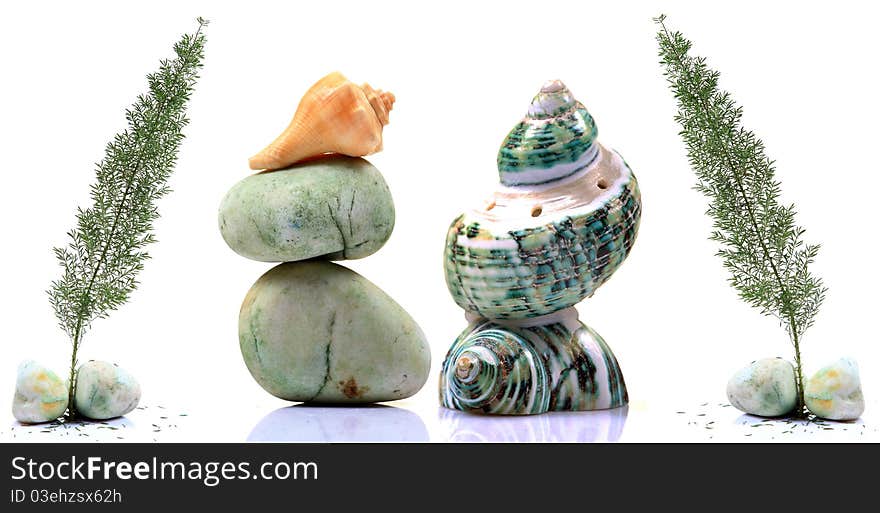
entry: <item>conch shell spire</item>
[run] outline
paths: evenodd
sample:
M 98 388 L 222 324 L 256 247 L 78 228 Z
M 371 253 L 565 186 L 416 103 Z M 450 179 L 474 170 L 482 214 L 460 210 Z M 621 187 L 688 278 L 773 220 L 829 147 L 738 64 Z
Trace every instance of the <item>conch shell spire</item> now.
M 513 187 L 544 185 L 564 179 L 584 169 L 593 163 L 598 155 L 598 147 L 595 143 L 597 130 L 594 120 L 582 103 L 576 100 L 568 88 L 559 79 L 546 82 L 532 101 L 525 117 L 510 132 L 500 147 L 497 161 L 500 180 L 503 185 Z
M 263 169 L 269 170 L 283 168 L 306 159 L 328 153 L 335 153 L 353 156 L 368 155 L 382 150 L 382 129 L 389 121 L 389 117 L 395 98 L 392 93 L 374 89 L 367 84 L 357 85 L 347 79 L 339 72 L 333 72 L 322 78 L 305 93 L 290 124 L 270 145 L 249 159 L 249 167 L 256 170 Z

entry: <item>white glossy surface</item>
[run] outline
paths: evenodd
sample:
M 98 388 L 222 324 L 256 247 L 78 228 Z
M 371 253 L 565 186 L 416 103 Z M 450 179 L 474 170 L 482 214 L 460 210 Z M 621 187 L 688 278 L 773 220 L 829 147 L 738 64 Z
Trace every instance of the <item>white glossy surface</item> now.
M 249 434 L 247 441 L 252 442 L 426 442 L 430 439 L 425 425 L 418 415 L 406 409 L 380 405 L 358 407 L 301 405 L 278 408 L 262 418 Z
M 464 223 L 476 222 L 500 236 L 507 231 L 538 227 L 550 222 L 558 221 L 564 215 L 585 216 L 606 204 L 610 198 L 620 195 L 623 188 L 629 184 L 635 172 L 627 168 L 621 155 L 596 142 L 588 153 L 584 153 L 583 160 L 591 163 L 574 174 L 558 181 L 540 185 L 510 186 L 496 185 L 490 199 L 482 203 L 485 207 L 468 209 L 465 213 Z M 464 247 L 493 247 L 480 240 L 459 236 L 458 243 Z M 534 216 L 531 209 L 541 206 L 541 215 Z M 495 247 L 505 248 L 504 242 L 496 241 Z M 579 167 L 581 163 L 575 163 L 573 167 Z M 486 207 L 495 204 L 492 209 Z
M 545 442 L 615 442 L 619 440 L 624 430 L 628 415 L 628 406 L 611 410 L 604 410 L 592 412 L 555 412 L 534 416 L 510 416 L 504 417 L 477 415 L 439 408 L 440 432 L 443 441 L 456 442 Z
M 519 443 L 698 442 L 880 442 L 880 425 L 870 413 L 880 410 L 880 403 L 869 403 L 867 413 L 853 422 L 809 422 L 765 419 L 743 414 L 734 408 L 719 402 L 682 401 L 673 406 L 653 407 L 641 402 L 617 409 L 591 412 L 557 412 L 534 416 L 489 416 L 469 414 L 442 408 L 424 401 L 412 402 L 403 401 L 384 406 L 359 407 L 291 405 L 271 399 L 250 407 L 242 407 L 234 414 L 226 415 L 205 411 L 151 405 L 139 408 L 126 417 L 103 422 L 63 426 L 43 425 L 25 426 L 13 421 L 0 428 L 0 442 L 202 442 L 434 442 L 438 443 L 503 442 Z

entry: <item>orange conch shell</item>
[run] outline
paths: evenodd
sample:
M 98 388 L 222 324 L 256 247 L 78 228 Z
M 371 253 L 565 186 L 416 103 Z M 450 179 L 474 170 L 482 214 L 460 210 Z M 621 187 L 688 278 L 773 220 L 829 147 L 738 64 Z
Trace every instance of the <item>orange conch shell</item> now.
M 374 89 L 367 84 L 359 85 L 353 83 L 338 72 L 333 72 L 318 81 L 304 95 L 289 126 L 267 147 L 249 159 L 249 168 L 254 169 L 279 169 L 309 158 L 327 153 L 337 153 L 352 156 L 363 156 L 382 150 L 382 129 L 389 121 L 389 117 L 395 98 L 392 93 Z

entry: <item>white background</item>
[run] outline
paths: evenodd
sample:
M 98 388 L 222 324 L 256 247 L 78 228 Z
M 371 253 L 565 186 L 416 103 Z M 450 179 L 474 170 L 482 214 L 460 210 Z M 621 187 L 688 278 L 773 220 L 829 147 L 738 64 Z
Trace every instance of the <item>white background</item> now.
M 154 2 L 137 5 L 120 2 L 5 4 L 0 11 L 0 142 L 3 177 L 0 206 L 3 329 L 0 344 L 0 431 L 9 434 L 16 426 L 9 411 L 18 361 L 31 357 L 64 372 L 70 345 L 56 324 L 45 291 L 60 272 L 50 248 L 63 244 L 77 205 L 86 205 L 94 167 L 109 139 L 124 126 L 124 110 L 146 86 L 144 78 L 184 32 L 194 31 L 196 15 L 210 18 L 205 66 L 188 110 L 191 120 L 171 184 L 173 193 L 161 201 L 152 257 L 129 304 L 94 325 L 83 344 L 81 359 L 113 360 L 140 379 L 146 404 L 189 412 L 185 425 L 162 435 L 181 440 L 245 440 L 263 417 L 286 404 L 266 394 L 249 376 L 237 347 L 238 305 L 253 282 L 272 266 L 243 259 L 226 247 L 217 228 L 217 207 L 226 190 L 249 173 L 246 160 L 284 129 L 305 89 L 332 69 L 397 95 L 382 153 L 368 158 L 383 172 L 395 198 L 397 221 L 391 241 L 373 257 L 345 263 L 384 289 L 411 313 L 429 337 L 433 358 L 430 380 L 417 396 L 392 404 L 405 410 L 288 410 L 273 417 L 284 437 L 322 439 L 297 430 L 312 422 L 365 438 L 522 440 L 591 439 L 582 428 L 609 422 L 608 416 L 572 415 L 510 421 L 443 416 L 437 402 L 437 375 L 445 352 L 466 322 L 445 288 L 441 259 L 447 225 L 463 208 L 481 202 L 496 181 L 495 156 L 499 145 L 545 79 L 561 78 L 594 115 L 602 142 L 625 156 L 639 179 L 645 207 L 640 232 L 629 260 L 595 296 L 577 306 L 582 319 L 606 338 L 621 363 L 632 400 L 621 440 L 708 440 L 709 431 L 688 425 L 702 403 L 723 404 L 725 382 L 736 369 L 758 358 L 792 353 L 783 329 L 737 299 L 707 237 L 710 225 L 673 118 L 676 107 L 658 63 L 653 16 L 666 12 L 668 27 L 681 30 L 722 74 L 721 83 L 745 109 L 744 125 L 763 139 L 783 184 L 784 202 L 796 202 L 808 241 L 824 244 L 813 269 L 830 287 L 826 303 L 802 345 L 807 372 L 846 354 L 859 361 L 868 408 L 864 438 L 877 433 L 870 422 L 880 396 L 880 353 L 876 331 L 878 167 L 876 155 L 878 128 L 877 7 L 858 2 L 737 2 L 735 6 L 701 2 L 441 2 L 442 7 L 378 2 Z M 724 439 L 746 441 L 737 411 L 717 408 Z M 150 409 L 132 414 L 129 421 L 148 430 Z M 808 439 L 829 440 L 838 432 L 820 431 Z

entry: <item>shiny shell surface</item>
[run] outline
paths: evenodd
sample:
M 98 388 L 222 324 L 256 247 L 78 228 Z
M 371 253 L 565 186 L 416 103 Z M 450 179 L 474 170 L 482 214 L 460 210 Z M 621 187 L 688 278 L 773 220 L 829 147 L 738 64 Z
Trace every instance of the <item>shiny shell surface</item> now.
M 540 414 L 549 411 L 581 411 L 614 408 L 628 403 L 626 386 L 617 360 L 601 336 L 578 320 L 574 308 L 556 314 L 546 324 L 522 325 L 501 324 L 482 318 L 475 319 L 454 342 L 443 363 L 440 379 L 440 401 L 443 407 L 476 413 L 510 415 Z
M 545 315 L 572 306 L 589 296 L 613 274 L 628 255 L 636 238 L 641 214 L 641 196 L 635 176 L 620 156 L 597 143 L 598 159 L 588 168 L 566 179 L 527 189 L 502 187 L 492 195 L 484 208 L 468 211 L 454 220 L 447 233 L 444 262 L 447 285 L 456 303 L 465 310 L 492 319 L 518 319 Z
M 597 125 L 582 103 L 575 100 L 568 88 L 558 80 L 548 82 L 533 99 L 526 115 L 507 135 L 498 154 L 499 185 L 481 207 L 468 210 L 453 221 L 447 233 L 444 263 L 448 288 L 457 304 L 467 311 L 491 319 L 521 319 L 545 315 L 567 308 L 592 295 L 615 271 L 629 254 L 638 230 L 642 208 L 639 187 L 633 172 L 620 155 L 603 147 L 597 140 Z

